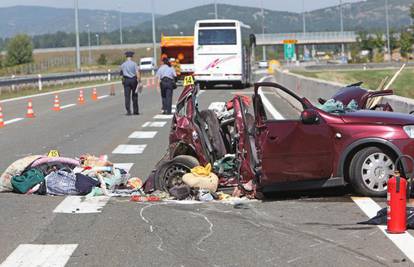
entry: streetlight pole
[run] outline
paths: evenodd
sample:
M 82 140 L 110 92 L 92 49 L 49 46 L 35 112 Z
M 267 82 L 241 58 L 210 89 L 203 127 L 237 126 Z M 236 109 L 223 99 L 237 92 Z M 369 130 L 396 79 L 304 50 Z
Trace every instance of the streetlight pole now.
M 215 0 L 214 3 L 215 17 L 216 21 L 218 18 L 218 11 L 217 0 Z
M 262 21 L 262 35 L 264 39 L 265 29 L 265 15 L 264 11 L 263 0 L 261 0 L 261 5 Z M 266 58 L 266 46 L 263 45 L 262 48 L 262 60 L 264 61 L 268 60 Z
M 385 4 L 386 18 L 386 27 L 387 43 L 387 47 L 388 59 L 390 62 L 392 58 L 390 44 L 390 34 L 389 17 L 389 13 L 388 0 L 385 0 Z
M 75 23 L 76 41 L 76 71 L 79 72 L 80 72 L 81 68 L 80 55 L 80 51 L 79 34 L 79 30 L 78 11 L 78 0 L 74 0 L 75 18 Z
M 119 8 L 119 19 L 120 35 L 120 43 L 122 46 L 123 42 L 123 38 L 122 23 L 122 11 L 120 6 Z
M 340 13 L 340 23 L 341 37 L 343 38 L 344 34 L 343 36 L 344 31 L 343 14 L 343 3 L 342 5 L 343 0 L 340 0 L 340 7 L 339 5 Z M 341 55 L 342 59 L 344 58 L 345 54 L 345 47 L 344 43 L 341 43 Z
M 88 61 L 90 65 L 92 63 L 91 48 L 91 41 L 90 26 L 88 23 L 86 26 L 87 27 L 88 35 Z
M 153 46 L 153 50 L 154 64 L 156 68 L 157 66 L 157 62 L 158 62 L 157 58 L 156 41 L 155 20 L 155 6 L 154 1 L 156 0 L 151 0 L 152 8 L 152 32 Z
M 302 15 L 302 19 L 304 39 L 306 39 L 306 21 L 305 4 L 305 0 L 302 0 L 302 9 L 303 7 L 302 12 L 303 10 Z M 304 45 L 304 49 L 303 53 L 304 53 L 303 55 L 305 60 L 305 53 L 307 49 L 306 44 Z

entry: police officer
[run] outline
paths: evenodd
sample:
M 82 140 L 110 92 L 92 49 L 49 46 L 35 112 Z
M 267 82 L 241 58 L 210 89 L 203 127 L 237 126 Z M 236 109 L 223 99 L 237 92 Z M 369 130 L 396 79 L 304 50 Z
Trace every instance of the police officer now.
M 127 59 L 121 66 L 121 74 L 123 78 L 124 93 L 125 101 L 125 107 L 127 112 L 126 115 L 131 115 L 131 111 L 130 107 L 131 97 L 132 95 L 133 111 L 133 115 L 139 115 L 138 98 L 137 86 L 141 78 L 139 68 L 138 66 L 132 59 L 134 52 L 128 50 L 125 54 Z
M 175 68 L 172 68 L 168 58 L 163 58 L 163 63 L 164 63 L 158 70 L 156 74 L 157 78 L 159 79 L 160 83 L 162 102 L 162 106 L 163 114 L 171 114 L 172 106 L 172 102 L 173 92 L 175 85 L 176 73 L 174 69 Z

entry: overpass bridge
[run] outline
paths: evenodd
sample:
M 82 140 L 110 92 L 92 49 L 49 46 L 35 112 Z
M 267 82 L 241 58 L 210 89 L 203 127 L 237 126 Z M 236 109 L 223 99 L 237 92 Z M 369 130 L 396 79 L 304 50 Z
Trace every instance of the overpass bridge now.
M 285 33 L 255 34 L 256 46 L 279 45 L 283 45 L 285 40 L 296 40 L 298 45 L 304 45 L 335 44 L 343 44 L 356 43 L 358 36 L 356 32 L 350 31 L 346 31 L 342 32 L 323 32 L 289 33 Z

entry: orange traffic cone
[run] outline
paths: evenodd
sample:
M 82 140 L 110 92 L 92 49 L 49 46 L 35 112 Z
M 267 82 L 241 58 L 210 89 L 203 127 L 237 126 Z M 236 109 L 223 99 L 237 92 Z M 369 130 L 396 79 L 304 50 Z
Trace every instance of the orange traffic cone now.
M 26 117 L 29 118 L 34 118 L 35 116 L 34 110 L 33 109 L 32 100 L 29 100 L 28 103 Z
M 152 86 L 155 86 L 155 80 L 154 76 L 151 80 L 152 82 Z
M 97 101 L 98 99 L 97 93 L 97 89 L 95 88 L 93 88 L 92 99 L 93 101 Z
M 2 110 L 2 108 L 0 105 L 0 128 L 5 126 L 4 121 Z
M 80 90 L 78 101 L 79 104 L 85 104 L 85 98 L 84 100 L 83 90 Z
M 59 111 L 61 110 L 60 106 L 60 102 L 59 97 L 58 95 L 55 95 L 54 102 L 53 110 L 55 111 Z
M 147 86 L 149 88 L 151 86 L 150 79 L 149 77 L 147 80 L 146 88 Z

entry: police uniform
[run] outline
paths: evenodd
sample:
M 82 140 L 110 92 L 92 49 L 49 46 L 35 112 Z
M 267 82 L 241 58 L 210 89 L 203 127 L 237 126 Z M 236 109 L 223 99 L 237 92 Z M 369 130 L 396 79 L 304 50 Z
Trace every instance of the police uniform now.
M 168 59 L 164 59 L 164 63 L 158 70 L 156 74 L 156 75 L 160 81 L 161 94 L 162 100 L 162 109 L 164 114 L 171 114 L 172 108 L 172 101 L 174 86 L 174 81 L 176 77 L 176 73 L 174 69 L 170 66 L 169 65 Z
M 133 110 L 133 114 L 138 115 L 139 114 L 138 99 L 138 94 L 136 89 L 138 84 L 138 79 L 141 77 L 137 77 L 137 73 L 139 73 L 139 68 L 137 64 L 131 59 L 135 53 L 131 52 L 126 52 L 125 54 L 128 58 L 121 66 L 121 74 L 123 78 L 124 93 L 125 101 L 125 106 L 127 113 L 127 115 L 131 115 L 131 111 L 130 107 L 131 97 L 132 95 Z

